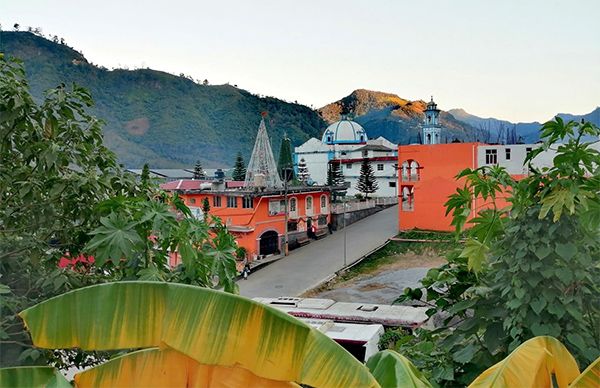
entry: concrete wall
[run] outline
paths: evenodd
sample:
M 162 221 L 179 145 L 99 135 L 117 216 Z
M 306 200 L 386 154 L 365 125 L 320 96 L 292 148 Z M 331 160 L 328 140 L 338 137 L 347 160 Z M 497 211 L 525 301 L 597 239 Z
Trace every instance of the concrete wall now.
M 346 217 L 346 226 L 352 225 L 351 224 L 382 210 L 384 207 L 375 206 L 377 207 L 350 212 L 345 213 Z M 342 230 L 344 225 L 343 213 L 341 214 L 332 214 L 331 219 L 332 225 L 334 230 Z

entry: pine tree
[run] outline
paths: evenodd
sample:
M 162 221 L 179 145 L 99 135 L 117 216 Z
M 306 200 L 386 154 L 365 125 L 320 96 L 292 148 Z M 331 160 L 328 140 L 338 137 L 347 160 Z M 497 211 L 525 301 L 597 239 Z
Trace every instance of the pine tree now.
M 368 199 L 368 195 L 374 193 L 378 190 L 378 184 L 372 167 L 367 158 L 364 158 L 362 161 L 359 179 L 356 187 L 359 192 L 363 193 L 366 199 Z
M 245 179 L 246 173 L 246 169 L 244 161 L 241 152 L 238 152 L 235 163 L 234 168 L 232 175 L 232 179 L 235 181 L 244 181 Z
M 329 186 L 343 186 L 345 181 L 343 174 L 341 170 L 340 162 L 335 160 L 328 163 L 327 184 Z M 345 195 L 346 190 L 332 190 L 333 201 L 336 201 L 338 195 Z
M 292 158 L 291 143 L 290 139 L 285 135 L 282 140 L 280 148 L 279 158 L 278 163 L 278 169 L 281 179 L 289 181 L 294 179 L 294 173 L 292 168 L 293 164 Z
M 208 219 L 210 208 L 210 206 L 209 201 L 207 197 L 205 197 L 202 202 L 202 209 L 204 217 L 204 220 L 207 221 Z
M 202 179 L 206 179 L 206 175 L 204 171 L 201 163 L 199 159 L 196 163 L 194 170 L 194 177 L 192 178 L 200 180 Z
M 150 175 L 149 166 L 147 163 L 143 165 L 143 168 L 141 174 L 140 181 L 143 187 L 148 187 L 150 183 Z
M 301 159 L 298 165 L 298 179 L 301 183 L 302 184 L 306 184 L 310 177 L 306 163 L 304 158 L 301 158 Z

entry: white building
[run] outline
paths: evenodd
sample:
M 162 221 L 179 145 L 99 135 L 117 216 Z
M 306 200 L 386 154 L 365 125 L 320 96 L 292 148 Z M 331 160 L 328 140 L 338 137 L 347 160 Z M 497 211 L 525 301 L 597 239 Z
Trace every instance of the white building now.
M 379 187 L 376 193 L 370 195 L 374 197 L 397 197 L 397 145 L 382 137 L 375 139 L 368 139 L 367 133 L 359 123 L 343 118 L 325 129 L 321 140 L 312 138 L 300 146 L 295 148 L 294 161 L 296 165 L 303 158 L 306 163 L 311 180 L 317 184 L 324 186 L 327 182 L 328 165 L 334 161 L 341 164 L 341 170 L 346 182 L 350 185 L 346 195 L 354 195 L 359 192 L 356 188 L 363 159 L 367 159 L 372 167 Z
M 424 112 L 425 116 L 423 126 L 423 144 L 441 144 L 441 126 L 439 122 L 439 115 L 440 111 L 437 107 L 437 104 L 433 101 L 433 97 L 431 97 L 431 101 L 427 105 L 426 109 Z

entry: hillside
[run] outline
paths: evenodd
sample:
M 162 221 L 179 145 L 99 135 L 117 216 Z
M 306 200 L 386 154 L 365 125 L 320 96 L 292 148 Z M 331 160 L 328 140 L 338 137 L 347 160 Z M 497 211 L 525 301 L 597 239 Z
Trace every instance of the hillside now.
M 537 122 L 522 123 L 524 122 L 514 123 L 506 120 L 502 120 L 494 118 L 483 118 L 470 114 L 463 109 L 452 109 L 448 112 L 458 120 L 469 124 L 476 128 L 489 129 L 493 136 L 504 129 L 509 128 L 515 128 L 517 134 L 523 142 L 532 143 L 539 140 L 539 129 L 543 123 Z M 565 113 L 558 113 L 557 115 L 566 120 L 573 120 L 578 121 L 583 120 L 592 122 L 596 125 L 600 126 L 600 107 L 587 114 L 581 115 L 576 115 Z
M 260 112 L 268 111 L 268 129 L 274 151 L 279 150 L 279 145 L 285 131 L 295 145 L 299 145 L 311 137 L 319 137 L 326 124 L 317 113 L 305 106 L 267 97 L 262 98 L 230 85 L 200 85 L 186 78 L 150 69 L 128 70 L 110 70 L 90 64 L 82 54 L 68 47 L 27 32 L 2 32 L 1 38 L 6 54 L 23 60 L 32 93 L 38 99 L 42 97 L 44 91 L 63 82 L 67 84 L 74 82 L 90 90 L 96 104 L 92 109 L 93 114 L 105 121 L 104 135 L 106 144 L 117 154 L 121 163 L 128 167 L 138 167 L 147 162 L 153 168 L 192 167 L 197 159 L 203 160 L 205 167 L 226 167 L 232 165 L 237 152 L 241 151 L 248 162 L 260 120 Z
M 426 102 L 421 100 L 411 101 L 402 98 L 394 94 L 359 89 L 354 91 L 349 95 L 337 101 L 322 107 L 318 111 L 325 120 L 330 123 L 338 120 L 341 115 L 349 115 L 366 129 L 369 137 L 374 138 L 383 136 L 393 142 L 404 144 L 419 142 L 420 125 L 423 121 Z M 461 140 L 475 140 L 477 132 L 471 125 L 457 120 L 447 112 L 441 111 L 440 116 L 440 121 L 445 130 L 442 135 L 443 141 L 451 141 L 455 138 Z

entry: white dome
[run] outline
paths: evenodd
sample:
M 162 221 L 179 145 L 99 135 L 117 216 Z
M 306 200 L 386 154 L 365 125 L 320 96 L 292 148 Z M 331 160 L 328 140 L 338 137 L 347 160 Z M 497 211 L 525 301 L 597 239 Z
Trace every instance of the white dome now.
M 328 144 L 352 144 L 365 143 L 367 139 L 366 133 L 363 127 L 359 124 L 353 121 L 343 119 L 330 125 L 325 131 L 322 138 L 322 142 Z

